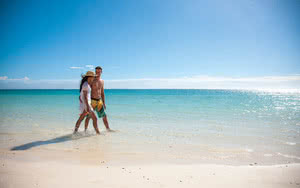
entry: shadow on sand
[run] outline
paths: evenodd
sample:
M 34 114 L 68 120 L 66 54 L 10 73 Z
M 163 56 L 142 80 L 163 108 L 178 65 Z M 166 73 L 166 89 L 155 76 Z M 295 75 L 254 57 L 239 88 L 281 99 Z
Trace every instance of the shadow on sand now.
M 69 134 L 55 138 L 49 140 L 41 141 L 36 141 L 25 144 L 11 148 L 11 151 L 20 150 L 27 150 L 31 148 L 40 146 L 44 145 L 53 144 L 64 142 L 81 139 L 82 138 L 90 137 L 91 136 L 96 136 L 91 134 L 78 133 L 76 134 Z

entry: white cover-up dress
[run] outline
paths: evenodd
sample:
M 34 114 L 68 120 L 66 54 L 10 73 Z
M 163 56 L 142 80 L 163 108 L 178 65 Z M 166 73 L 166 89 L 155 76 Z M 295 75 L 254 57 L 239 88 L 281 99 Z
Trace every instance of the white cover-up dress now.
M 87 113 L 87 109 L 88 109 L 86 105 L 83 91 L 87 91 L 87 94 L 88 104 L 91 110 L 93 109 L 91 105 L 91 87 L 89 85 L 87 81 L 83 83 L 81 92 L 80 93 L 80 100 L 81 98 L 80 105 L 80 113 L 83 113 L 85 110 Z

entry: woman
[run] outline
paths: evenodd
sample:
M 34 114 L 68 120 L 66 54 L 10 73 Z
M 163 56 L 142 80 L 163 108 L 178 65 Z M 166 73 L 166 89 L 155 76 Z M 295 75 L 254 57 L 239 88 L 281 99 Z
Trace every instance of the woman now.
M 100 132 L 97 125 L 97 119 L 95 114 L 92 109 L 91 102 L 91 85 L 94 79 L 94 74 L 92 71 L 88 71 L 84 77 L 82 78 L 80 86 L 80 116 L 76 123 L 74 132 L 75 134 L 78 130 L 82 121 L 87 115 L 91 116 L 93 123 L 94 128 L 97 134 L 100 134 Z

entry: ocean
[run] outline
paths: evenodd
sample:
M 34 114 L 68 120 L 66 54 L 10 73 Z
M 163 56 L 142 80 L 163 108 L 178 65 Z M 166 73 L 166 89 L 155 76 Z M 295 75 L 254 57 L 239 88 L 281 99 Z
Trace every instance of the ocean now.
M 166 89 L 137 90 L 115 89 L 105 89 L 107 107 L 106 112 L 111 129 L 117 131 L 112 133 L 106 132 L 102 120 L 97 120 L 101 135 L 96 137 L 91 120 L 87 134 L 83 132 L 84 122 L 82 122 L 78 135 L 72 135 L 76 121 L 79 116 L 79 89 L 75 90 L 0 90 L 0 148 L 5 149 L 19 150 L 42 149 L 48 149 L 102 151 L 112 156 L 117 155 L 127 157 L 146 156 L 146 160 L 167 161 L 179 163 L 209 163 L 232 164 L 248 164 L 253 163 L 267 165 L 271 164 L 300 163 L 300 91 L 269 91 L 247 90 L 188 90 Z

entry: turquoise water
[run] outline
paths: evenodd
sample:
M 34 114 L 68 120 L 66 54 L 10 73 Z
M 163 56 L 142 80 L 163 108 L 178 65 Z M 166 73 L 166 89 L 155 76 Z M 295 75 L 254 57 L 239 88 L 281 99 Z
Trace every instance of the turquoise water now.
M 300 92 L 279 92 L 239 90 L 114 90 L 105 90 L 108 118 L 111 128 L 118 131 L 110 135 L 106 133 L 102 121 L 98 122 L 100 130 L 104 135 L 95 141 L 95 137 L 65 142 L 64 141 L 37 147 L 42 147 L 71 149 L 81 144 L 90 149 L 95 149 L 105 143 L 111 146 L 110 151 L 124 150 L 129 151 L 162 152 L 171 153 L 165 149 L 177 147 L 188 154 L 188 159 L 197 158 L 202 159 L 213 158 L 245 161 L 258 160 L 265 163 L 300 162 Z M 0 90 L 0 132 L 2 136 L 0 146 L 4 148 L 41 140 L 45 140 L 71 134 L 79 113 L 78 90 Z M 94 135 L 92 123 L 90 123 L 89 134 Z M 174 155 L 178 156 L 175 150 Z

